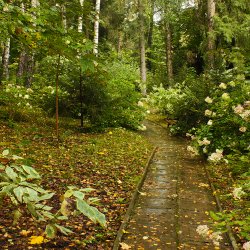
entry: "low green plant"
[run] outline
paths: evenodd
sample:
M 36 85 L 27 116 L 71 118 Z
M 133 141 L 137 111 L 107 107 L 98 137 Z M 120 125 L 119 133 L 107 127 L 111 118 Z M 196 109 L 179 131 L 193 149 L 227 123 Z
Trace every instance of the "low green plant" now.
M 1 158 L 0 171 L 0 185 L 1 189 L 0 192 L 1 202 L 4 197 L 8 197 L 13 205 L 14 209 L 13 214 L 13 223 L 16 224 L 22 215 L 29 214 L 39 222 L 45 222 L 47 225 L 45 231 L 48 238 L 54 238 L 58 231 L 66 235 L 73 232 L 70 229 L 60 225 L 60 222 L 67 221 L 70 215 L 78 213 L 87 216 L 92 221 L 99 224 L 105 228 L 106 224 L 105 215 L 98 211 L 98 209 L 90 205 L 94 203 L 99 199 L 91 198 L 85 199 L 85 194 L 94 190 L 90 188 L 79 189 L 73 186 L 68 187 L 68 190 L 64 193 L 62 202 L 60 208 L 57 212 L 52 212 L 53 208 L 47 204 L 51 198 L 56 194 L 44 189 L 40 186 L 38 180 L 42 178 L 35 169 L 29 166 L 22 164 L 22 158 L 15 155 L 10 155 L 9 150 L 4 150 L 2 154 L 4 158 Z

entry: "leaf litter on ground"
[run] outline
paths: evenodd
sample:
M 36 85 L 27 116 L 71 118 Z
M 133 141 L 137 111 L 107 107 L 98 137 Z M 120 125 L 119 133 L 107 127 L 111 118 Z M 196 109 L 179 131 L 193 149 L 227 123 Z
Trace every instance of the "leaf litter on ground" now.
M 31 125 L 27 123 L 18 124 L 13 128 L 8 127 L 7 123 L 0 121 L 0 136 L 2 139 L 0 146 L 0 151 L 8 149 L 14 154 L 18 156 L 23 157 L 27 165 L 31 164 L 34 168 L 42 177 L 41 186 L 45 189 L 50 190 L 56 193 L 51 200 L 51 204 L 47 204 L 57 209 L 60 207 L 61 196 L 69 186 L 76 186 L 80 188 L 92 188 L 96 190 L 88 194 L 92 197 L 99 198 L 97 208 L 106 215 L 107 223 L 106 229 L 90 221 L 85 217 L 75 215 L 63 225 L 72 230 L 75 234 L 67 236 L 59 234 L 56 238 L 36 245 L 36 249 L 40 249 L 39 247 L 47 249 L 57 248 L 80 249 L 111 249 L 117 231 L 128 206 L 131 196 L 142 174 L 148 158 L 153 148 L 140 134 L 120 128 L 111 129 L 101 133 L 81 133 L 76 130 L 62 127 L 60 133 L 63 137 L 58 148 L 56 139 L 54 135 L 53 127 L 45 124 L 41 125 Z M 1 249 L 7 248 L 16 249 L 32 249 L 29 237 L 37 235 L 42 237 L 46 225 L 42 223 L 38 223 L 29 217 L 22 216 L 17 226 L 12 224 L 11 206 L 8 200 L 4 200 L 2 206 L 0 214 L 0 245 Z

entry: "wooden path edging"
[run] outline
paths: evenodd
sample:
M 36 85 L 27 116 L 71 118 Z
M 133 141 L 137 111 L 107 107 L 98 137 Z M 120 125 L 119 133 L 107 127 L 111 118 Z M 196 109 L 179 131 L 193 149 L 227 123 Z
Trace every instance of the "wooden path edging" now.
M 113 250 L 117 250 L 119 249 L 121 240 L 125 230 L 127 227 L 130 219 L 136 202 L 138 198 L 139 194 L 147 175 L 149 168 L 149 167 L 157 149 L 157 147 L 155 147 L 152 152 L 148 160 L 142 176 L 141 179 L 138 184 L 135 191 L 134 192 L 128 208 L 120 227 L 117 234 L 115 241 L 114 240 Z
M 219 212 L 223 212 L 223 211 L 220 200 L 217 194 L 216 195 L 216 190 L 212 181 L 211 175 L 210 174 L 208 170 L 204 164 L 204 168 L 211 188 L 216 201 L 217 206 L 219 210 Z M 227 234 L 231 243 L 232 246 L 234 250 L 239 250 L 239 248 L 237 244 L 237 242 L 232 231 L 231 227 L 226 223 Z

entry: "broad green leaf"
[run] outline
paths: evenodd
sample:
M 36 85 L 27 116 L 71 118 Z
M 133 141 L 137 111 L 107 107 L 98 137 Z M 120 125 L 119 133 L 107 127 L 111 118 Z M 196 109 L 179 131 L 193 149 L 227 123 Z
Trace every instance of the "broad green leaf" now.
M 66 191 L 64 195 L 64 198 L 68 198 L 72 196 L 74 192 L 72 189 L 70 189 Z
M 39 218 L 39 214 L 37 212 L 35 207 L 32 203 L 28 202 L 27 201 L 27 206 L 28 210 L 31 214 L 33 217 L 38 218 Z
M 98 222 L 101 226 L 106 227 L 106 222 L 105 215 L 98 211 L 98 209 L 89 205 L 86 201 L 78 199 L 77 200 L 77 209 L 91 220 L 95 223 Z
M 23 168 L 25 172 L 29 174 L 31 178 L 38 179 L 40 179 L 41 178 L 37 171 L 33 168 L 29 166 L 23 165 L 22 164 L 22 168 Z
M 27 182 L 23 181 L 25 182 L 21 182 L 20 185 L 28 187 L 33 189 L 37 191 L 38 192 L 44 194 L 42 193 L 47 193 L 45 192 L 47 191 L 41 188 L 36 184 L 31 183 Z
M 81 200 L 83 200 L 85 195 L 83 195 L 85 194 L 79 191 L 74 191 L 73 194 L 75 197 Z
M 33 201 L 38 202 L 39 200 L 38 192 L 33 189 L 32 189 L 28 187 L 25 188 L 25 193 L 27 194 L 30 201 Z
M 57 224 L 54 225 L 60 230 L 60 232 L 66 235 L 73 233 L 71 230 L 65 227 L 61 226 Z
M 68 220 L 68 217 L 66 216 L 58 216 L 57 219 L 60 220 Z
M 52 207 L 42 204 L 37 204 L 35 206 L 37 209 L 49 211 L 54 207 Z
M 48 211 L 42 210 L 44 211 L 40 211 L 43 216 L 43 218 L 46 217 L 44 218 L 49 218 L 51 220 L 55 219 L 55 218 L 54 214 Z
M 48 238 L 54 238 L 55 237 L 57 232 L 57 228 L 52 224 L 48 224 L 46 227 L 45 232 Z
M 14 160 L 22 159 L 24 158 L 16 155 L 13 155 L 12 158 Z
M 16 187 L 18 186 L 14 184 L 9 184 L 8 182 L 8 185 L 4 186 L 1 191 L 0 193 L 1 193 L 5 194 L 10 195 L 11 191 Z
M 39 197 L 39 201 L 51 199 L 54 195 L 54 193 L 48 193 L 46 194 L 45 194 Z
M 14 189 L 13 188 L 13 193 L 14 193 L 17 199 L 21 204 L 23 200 L 22 198 L 25 191 L 25 188 L 19 186 L 17 187 Z
M 10 152 L 9 149 L 5 149 L 2 153 L 3 156 L 5 156 L 9 155 Z
M 7 166 L 5 170 L 5 171 L 7 175 L 12 181 L 16 182 L 16 180 L 17 176 L 18 176 L 15 172 L 11 167 Z

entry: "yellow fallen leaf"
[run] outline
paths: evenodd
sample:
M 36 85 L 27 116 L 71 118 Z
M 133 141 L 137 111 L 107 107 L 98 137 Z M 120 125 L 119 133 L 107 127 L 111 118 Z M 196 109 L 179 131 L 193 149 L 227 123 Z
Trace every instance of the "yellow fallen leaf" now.
M 104 155 L 106 153 L 102 152 L 98 152 L 99 155 Z
M 132 249 L 130 248 L 132 247 L 127 244 L 122 242 L 121 244 L 120 242 L 121 249 L 126 250 Z
M 31 235 L 29 244 L 35 245 L 36 244 L 42 244 L 44 241 L 44 237 L 42 236 L 32 236 Z
M 31 232 L 32 231 L 22 230 L 20 233 L 21 236 L 28 236 Z

